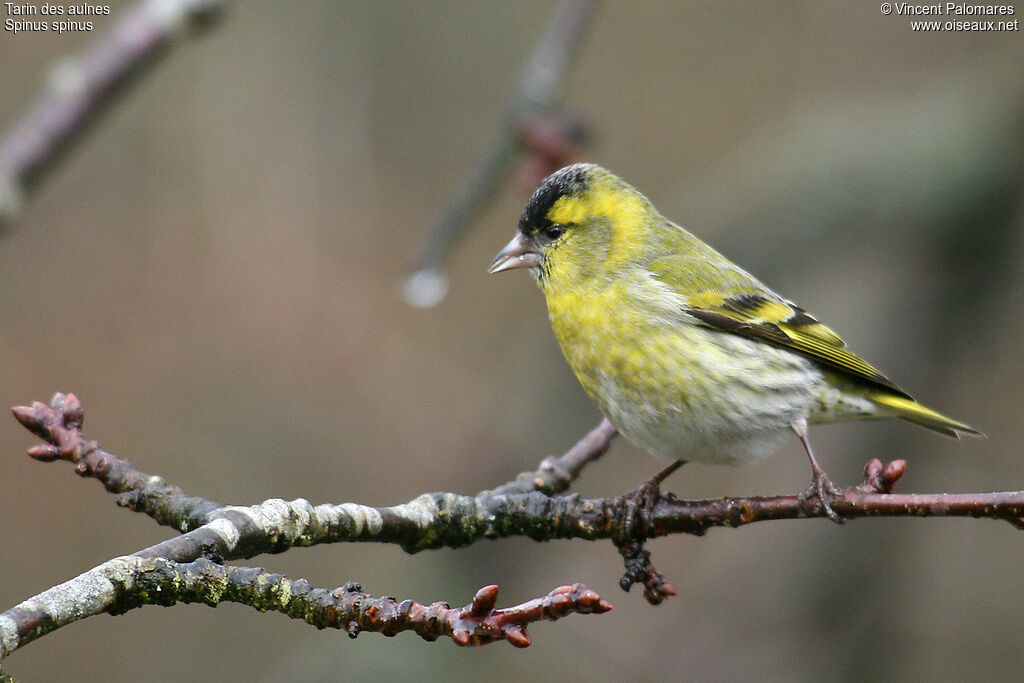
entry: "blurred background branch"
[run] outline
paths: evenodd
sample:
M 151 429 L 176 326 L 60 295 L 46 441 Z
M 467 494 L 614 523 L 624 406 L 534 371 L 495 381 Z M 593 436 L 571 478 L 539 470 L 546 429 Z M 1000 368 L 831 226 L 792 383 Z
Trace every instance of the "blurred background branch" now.
M 30 191 L 62 156 L 73 141 L 82 135 L 117 95 L 122 94 L 136 77 L 177 42 L 213 25 L 228 0 L 140 0 L 133 8 L 121 10 L 112 30 L 100 34 L 79 54 L 65 58 L 52 67 L 44 87 L 10 129 L 0 134 L 0 230 L 9 226 L 15 219 Z
M 451 246 L 476 218 L 483 204 L 494 195 L 506 177 L 509 166 L 521 155 L 519 178 L 522 184 L 531 188 L 550 173 L 570 162 L 589 135 L 581 120 L 558 111 L 557 103 L 563 93 L 563 83 L 597 4 L 597 0 L 562 0 L 532 53 L 522 73 L 512 102 L 500 126 L 486 145 L 478 163 L 469 169 L 433 222 L 425 229 L 416 261 L 403 286 L 403 297 L 407 303 L 420 307 L 432 307 L 447 295 L 448 282 L 442 268 Z

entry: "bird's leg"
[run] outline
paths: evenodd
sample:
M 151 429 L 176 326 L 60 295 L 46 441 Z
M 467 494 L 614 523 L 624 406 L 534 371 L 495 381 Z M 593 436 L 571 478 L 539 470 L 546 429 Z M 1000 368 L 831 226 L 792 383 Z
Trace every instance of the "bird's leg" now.
M 660 496 L 660 485 L 670 475 L 687 462 L 684 460 L 677 460 L 642 484 L 633 492 L 625 496 L 625 515 L 623 523 L 623 538 L 627 539 L 632 538 L 642 539 L 646 538 L 646 532 L 650 519 L 650 513 Z M 635 527 L 638 513 L 644 530 L 638 534 Z
M 660 490 L 660 485 L 664 480 L 687 462 L 687 461 L 679 459 L 675 461 L 661 471 L 656 474 L 642 486 L 655 489 L 656 490 Z
M 816 497 L 821 509 L 829 519 L 841 525 L 844 521 L 832 507 L 830 501 L 833 496 L 842 496 L 844 492 L 836 487 L 818 463 L 814 455 L 808 439 L 806 422 L 801 421 L 797 423 L 793 423 L 791 427 L 801 442 L 809 458 L 812 469 L 812 483 L 797 497 L 803 502 Z

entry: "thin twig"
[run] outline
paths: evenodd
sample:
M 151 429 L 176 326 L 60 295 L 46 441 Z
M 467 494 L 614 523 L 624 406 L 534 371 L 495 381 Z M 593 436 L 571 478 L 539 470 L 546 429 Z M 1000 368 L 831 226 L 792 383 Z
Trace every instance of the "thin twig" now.
M 564 492 L 578 476 L 584 467 L 604 455 L 611 446 L 611 442 L 618 432 L 609 420 L 604 419 L 599 425 L 581 439 L 566 453 L 556 458 L 550 457 L 544 459 L 536 471 L 520 473 L 517 478 L 490 491 L 494 495 L 504 495 L 537 491 L 550 495 Z
M 204 498 L 188 496 L 181 488 L 168 484 L 162 477 L 141 472 L 130 461 L 119 458 L 102 450 L 97 442 L 88 440 L 81 429 L 85 414 L 81 402 L 74 394 L 55 393 L 49 405 L 36 401 L 30 406 L 17 406 L 11 410 L 20 423 L 45 442 L 29 449 L 28 454 L 39 461 L 65 460 L 74 464 L 76 473 L 84 477 L 96 477 L 108 491 L 117 495 L 116 501 L 119 505 L 148 515 L 159 524 L 172 527 L 180 531 L 187 531 L 205 524 L 210 513 L 224 506 Z

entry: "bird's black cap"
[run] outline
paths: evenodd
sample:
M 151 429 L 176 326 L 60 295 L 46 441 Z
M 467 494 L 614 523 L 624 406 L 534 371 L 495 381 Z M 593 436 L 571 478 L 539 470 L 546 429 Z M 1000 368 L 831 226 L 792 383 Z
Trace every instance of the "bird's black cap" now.
M 553 204 L 561 197 L 584 194 L 588 188 L 588 177 L 590 170 L 595 167 L 591 164 L 580 163 L 565 167 L 555 172 L 542 181 L 529 200 L 520 218 L 518 229 L 524 236 L 531 238 L 539 233 L 543 234 L 552 224 L 547 215 Z

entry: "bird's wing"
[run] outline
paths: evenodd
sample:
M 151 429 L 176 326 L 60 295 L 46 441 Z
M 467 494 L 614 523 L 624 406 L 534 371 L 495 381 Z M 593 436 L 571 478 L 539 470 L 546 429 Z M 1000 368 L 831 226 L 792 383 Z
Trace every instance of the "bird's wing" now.
M 778 296 L 749 274 L 727 261 L 714 266 L 700 256 L 682 254 L 657 258 L 647 265 L 648 272 L 655 280 L 668 287 L 685 302 L 683 312 L 714 329 L 743 336 L 796 352 L 854 377 L 882 387 L 901 396 L 911 398 L 877 369 L 847 349 L 844 341 L 837 333 L 794 304 Z

